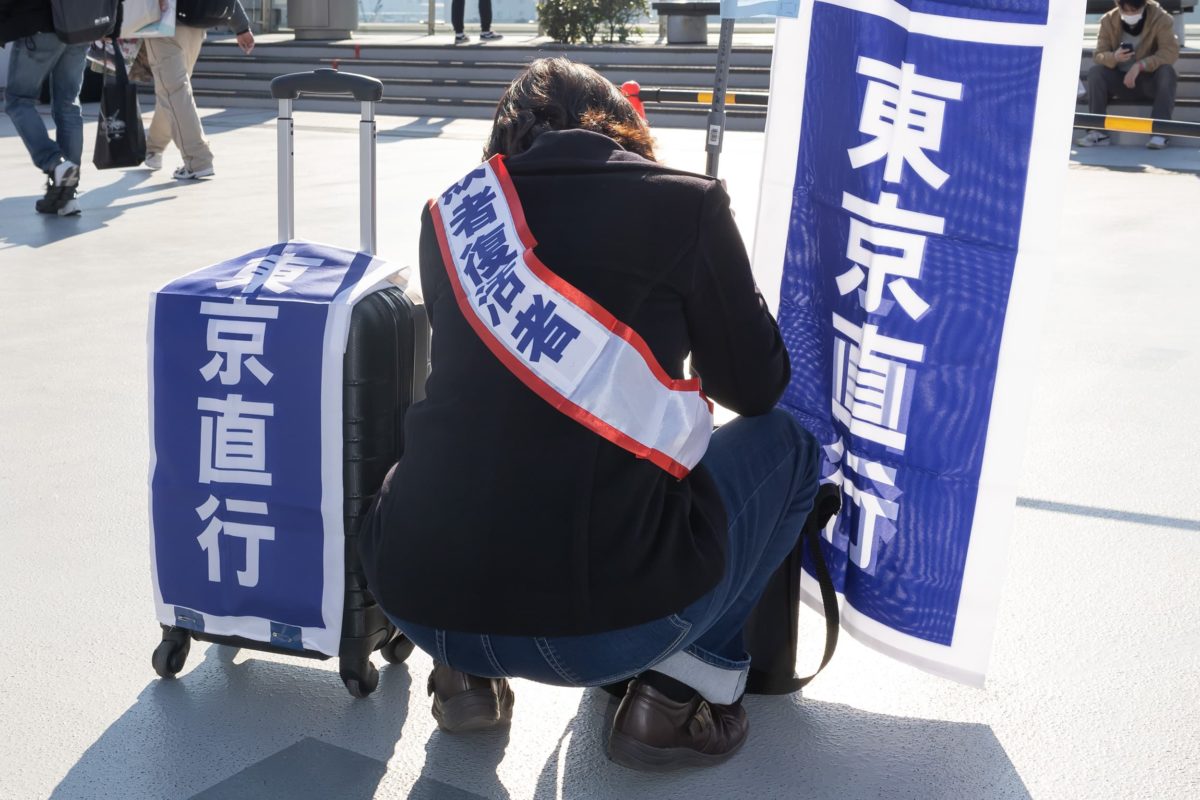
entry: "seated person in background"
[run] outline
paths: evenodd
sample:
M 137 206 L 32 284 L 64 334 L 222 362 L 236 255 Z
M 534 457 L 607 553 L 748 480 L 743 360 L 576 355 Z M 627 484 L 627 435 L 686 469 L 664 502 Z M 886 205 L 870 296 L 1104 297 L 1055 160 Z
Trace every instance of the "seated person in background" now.
M 423 214 L 420 244 L 421 283 L 434 335 L 427 398 L 412 406 L 405 420 L 405 452 L 385 481 L 360 537 L 365 572 L 377 601 L 405 635 L 433 657 L 433 714 L 444 731 L 480 730 L 510 724 L 514 699 L 507 677 L 578 688 L 630 681 L 613 724 L 609 757 L 634 769 L 716 763 L 733 754 L 747 737 L 748 721 L 741 703 L 749 664 L 741 629 L 772 574 L 795 546 L 818 489 L 818 445 L 790 414 L 774 408 L 791 375 L 787 349 L 754 281 L 725 191 L 717 180 L 660 166 L 646 125 L 616 87 L 589 67 L 558 58 L 536 60 L 506 89 L 484 154 L 492 159 L 446 190 Z M 708 396 L 743 416 L 716 431 L 698 380 L 685 380 L 688 354 Z
M 1096 63 L 1088 72 L 1087 87 L 1089 113 L 1105 115 L 1109 99 L 1128 100 L 1148 98 L 1153 101 L 1151 118 L 1166 120 L 1171 118 L 1175 102 L 1177 78 L 1173 65 L 1178 60 L 1179 48 L 1171 17 L 1157 2 L 1142 0 L 1117 0 L 1116 7 L 1101 17 L 1098 39 L 1093 58 Z M 1110 137 L 1102 131 L 1091 130 L 1076 142 L 1083 147 L 1109 145 Z M 1166 138 L 1157 134 L 1149 139 L 1147 147 L 1160 150 L 1166 146 Z

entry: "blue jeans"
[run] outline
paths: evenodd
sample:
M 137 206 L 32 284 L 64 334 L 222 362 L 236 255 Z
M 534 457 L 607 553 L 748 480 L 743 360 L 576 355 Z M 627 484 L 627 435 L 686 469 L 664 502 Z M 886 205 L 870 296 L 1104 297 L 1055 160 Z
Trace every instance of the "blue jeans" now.
M 730 704 L 742 696 L 749 664 L 742 637 L 744 623 L 773 574 L 797 542 L 802 526 L 812 507 L 819 481 L 818 446 L 812 436 L 785 411 L 775 410 L 763 416 L 737 419 L 716 431 L 702 462 L 717 484 L 728 516 L 728 539 L 725 572 L 719 584 L 696 601 L 673 615 L 636 626 L 598 634 L 553 638 L 486 635 L 444 631 L 393 619 L 404 634 L 436 660 L 464 672 L 485 677 L 517 677 L 560 686 L 598 686 L 629 678 L 650 668 L 680 680 L 714 703 Z
M 63 43 L 52 33 L 41 33 L 12 42 L 6 88 L 5 108 L 35 165 L 48 174 L 63 158 L 80 165 L 83 149 L 83 120 L 78 100 L 86 63 L 87 44 L 69 45 Z M 48 76 L 50 80 L 51 98 L 56 141 L 51 140 L 36 107 L 42 84 Z

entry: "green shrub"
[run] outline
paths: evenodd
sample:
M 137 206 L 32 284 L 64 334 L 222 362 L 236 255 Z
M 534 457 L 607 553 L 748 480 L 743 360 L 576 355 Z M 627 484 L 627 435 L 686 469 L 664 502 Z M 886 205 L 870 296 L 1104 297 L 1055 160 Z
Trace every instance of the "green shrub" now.
M 615 40 L 625 44 L 631 35 L 639 34 L 640 30 L 634 24 L 640 17 L 649 13 L 649 8 L 647 0 L 599 0 L 595 3 L 600 20 L 606 28 L 606 42 L 612 44 Z
M 592 45 L 603 28 L 606 42 L 626 42 L 630 36 L 640 33 L 634 24 L 638 18 L 649 11 L 647 0 L 542 0 L 537 6 L 539 29 L 546 35 L 559 42 L 573 44 L 583 41 Z

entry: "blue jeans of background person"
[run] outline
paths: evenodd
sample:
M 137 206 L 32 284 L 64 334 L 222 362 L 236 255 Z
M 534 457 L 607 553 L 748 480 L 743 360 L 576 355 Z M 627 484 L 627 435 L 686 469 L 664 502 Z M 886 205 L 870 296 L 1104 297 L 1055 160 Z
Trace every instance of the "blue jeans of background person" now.
M 83 146 L 83 120 L 78 99 L 86 65 L 87 44 L 69 45 L 62 42 L 52 33 L 40 33 L 12 42 L 6 88 L 5 108 L 35 165 L 44 172 L 49 172 L 64 158 L 78 165 L 81 161 Z M 50 80 L 52 115 L 56 126 L 55 140 L 51 140 L 44 123 L 36 108 L 42 85 L 48 76 Z
M 737 419 L 716 431 L 702 462 L 717 484 L 729 519 L 725 576 L 712 590 L 676 614 L 637 626 L 599 634 L 564 637 L 519 637 L 453 632 L 392 620 L 415 644 L 439 661 L 461 671 L 484 677 L 518 677 L 560 686 L 598 686 L 629 678 L 652 667 L 691 686 L 712 703 L 731 704 L 743 694 L 749 663 L 742 636 L 745 621 L 774 573 L 796 543 L 817 491 L 819 474 L 817 442 L 787 412 L 775 410 L 763 416 Z

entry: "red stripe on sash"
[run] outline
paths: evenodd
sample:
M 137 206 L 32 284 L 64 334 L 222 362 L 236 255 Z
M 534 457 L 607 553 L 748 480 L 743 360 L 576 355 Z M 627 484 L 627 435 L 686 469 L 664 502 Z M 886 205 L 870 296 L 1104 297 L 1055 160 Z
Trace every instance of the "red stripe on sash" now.
M 528 226 L 518 197 L 501 155 L 495 155 L 489 161 L 503 190 L 521 241 L 527 248 L 524 258 L 526 264 L 538 277 L 576 305 L 586 311 L 608 329 L 631 345 L 639 352 L 657 380 L 669 389 L 676 391 L 698 391 L 712 412 L 713 405 L 703 393 L 699 378 L 673 379 L 663 369 L 642 337 L 634 330 L 618 320 L 603 307 L 552 271 L 538 259 L 533 250 L 537 243 Z
M 679 480 L 688 475 L 688 468 L 657 449 L 642 444 L 566 398 L 540 379 L 523 363 L 516 358 L 497 339 L 494 333 L 483 324 L 475 312 L 459 280 L 446 236 L 440 209 L 435 199 L 428 202 L 444 264 L 453 292 L 464 318 L 491 352 L 524 384 L 553 407 L 604 438 L 638 457 L 649 461 Z M 526 225 L 518 202 L 513 204 L 515 194 L 508 197 L 523 243 L 535 242 Z M 564 286 L 578 294 L 574 288 L 559 279 L 553 288 L 572 298 L 560 286 Z M 507 195 L 511 188 L 505 172 L 501 184 Z M 661 371 L 651 355 L 646 361 Z M 596 308 L 601 308 L 589 299 L 584 298 Z M 680 384 L 689 384 L 693 381 L 675 381 Z M 622 325 L 605 312 L 617 325 Z M 581 307 L 591 309 L 580 302 Z

